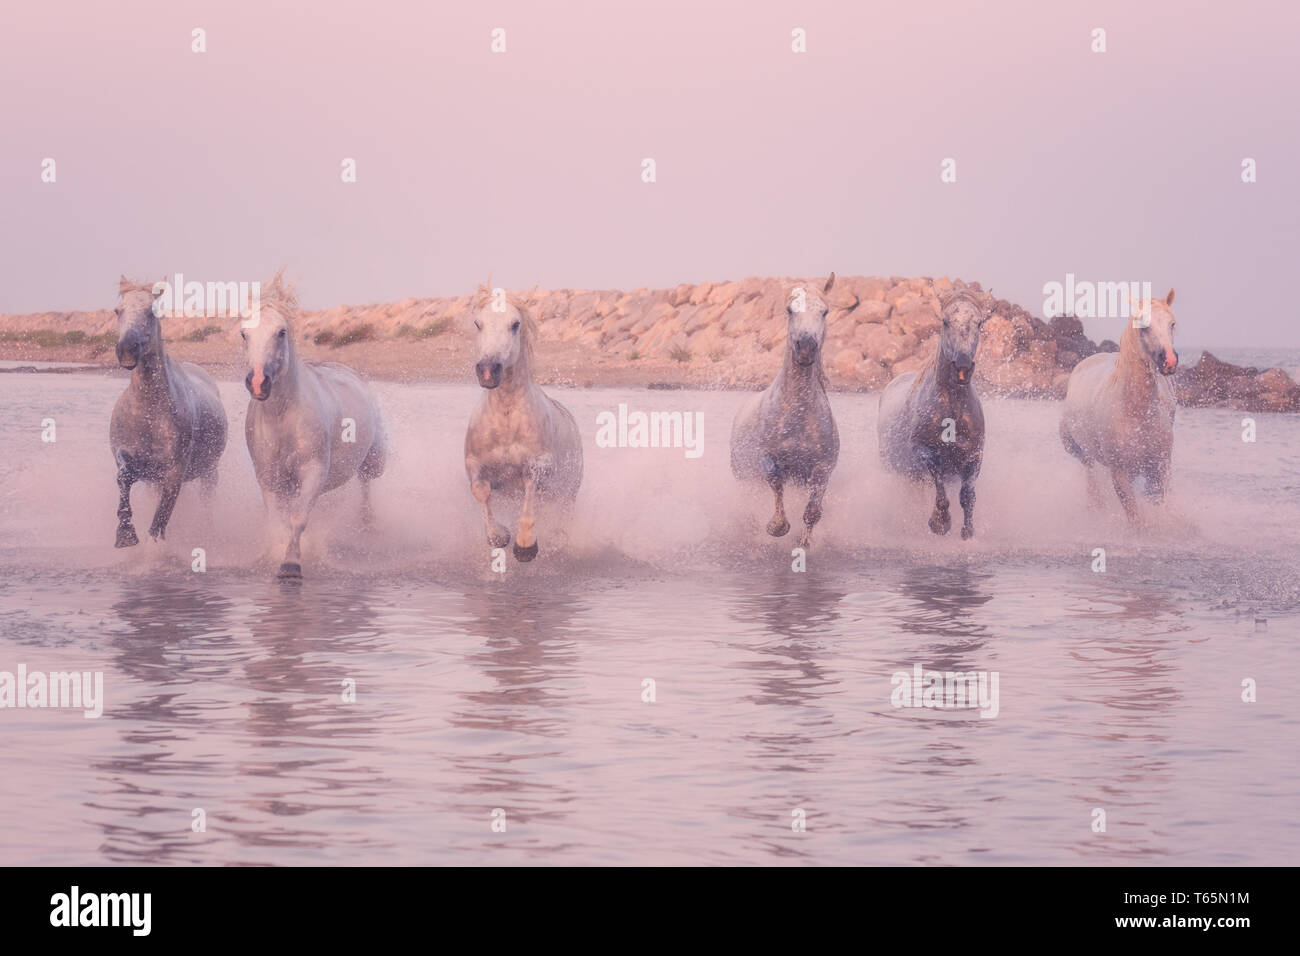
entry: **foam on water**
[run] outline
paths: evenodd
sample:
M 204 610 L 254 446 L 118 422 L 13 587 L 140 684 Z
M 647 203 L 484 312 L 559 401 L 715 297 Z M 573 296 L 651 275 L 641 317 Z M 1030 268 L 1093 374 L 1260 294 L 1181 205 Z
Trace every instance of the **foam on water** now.
M 838 393 L 832 399 L 841 435 L 841 454 L 816 534 L 813 560 L 846 569 L 877 561 L 1091 565 L 1093 548 L 1104 547 L 1113 571 L 1158 580 L 1189 574 L 1220 598 L 1293 604 L 1298 594 L 1289 567 L 1300 543 L 1300 424 L 1291 416 L 1256 414 L 1258 441 L 1242 442 L 1240 412 L 1180 409 L 1172 495 L 1166 508 L 1149 510 L 1150 526 L 1136 531 L 1125 522 L 1112 495 L 1101 513 L 1087 506 L 1083 469 L 1062 450 L 1057 434 L 1059 402 L 985 399 L 988 433 L 983 472 L 977 484 L 976 538 L 936 537 L 926 529 L 932 491 L 881 471 L 875 436 L 876 396 Z M 573 411 L 585 436 L 585 475 L 577 507 L 568 515 L 544 512 L 538 529 L 543 558 L 526 567 L 509 560 L 512 572 L 537 575 L 671 573 L 783 563 L 797 542 L 804 497 L 798 490 L 786 496 L 793 533 L 775 540 L 763 532 L 772 507 L 767 488 L 741 485 L 730 475 L 728 438 L 742 392 L 554 390 Z M 107 446 L 107 422 L 123 383 L 118 376 L 45 375 L 0 379 L 9 414 L 0 435 L 0 519 L 6 532 L 0 559 L 8 565 L 91 570 L 189 569 L 191 548 L 204 547 L 209 568 L 263 574 L 278 564 L 284 537 L 267 521 L 243 439 L 246 393 L 237 383 L 221 383 L 231 429 L 215 505 L 209 514 L 193 484 L 185 486 L 164 542 L 118 552 L 113 546 L 117 489 Z M 489 551 L 463 469 L 463 432 L 477 387 L 380 385 L 379 390 L 391 438 L 390 468 L 373 486 L 379 524 L 369 533 L 359 527 L 359 492 L 355 482 L 320 499 L 303 539 L 307 572 L 462 578 L 488 572 Z M 596 415 L 622 402 L 634 410 L 703 412 L 703 456 L 692 460 L 680 449 L 597 448 Z M 146 529 L 157 499 L 154 490 L 137 484 L 132 501 L 138 529 Z M 498 499 L 496 517 L 513 527 L 518 504 Z M 40 421 L 55 419 L 57 442 L 40 441 Z

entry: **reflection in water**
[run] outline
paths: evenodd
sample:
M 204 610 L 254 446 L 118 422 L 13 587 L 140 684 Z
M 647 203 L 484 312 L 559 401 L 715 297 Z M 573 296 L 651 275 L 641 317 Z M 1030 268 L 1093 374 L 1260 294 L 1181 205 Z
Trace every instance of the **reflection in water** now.
M 566 751 L 561 740 L 574 730 L 573 675 L 581 669 L 577 647 L 583 631 L 572 624 L 586 610 L 585 602 L 548 583 L 505 587 L 499 582 L 459 594 L 456 619 L 476 648 L 465 653 L 466 664 L 488 682 L 469 682 L 473 688 L 458 692 L 458 707 L 448 718 L 452 726 L 473 733 L 486 744 L 475 754 L 458 753 L 449 757 L 449 771 L 457 782 L 457 807 L 468 815 L 482 814 L 485 806 L 509 808 L 509 822 L 532 829 L 560 826 L 573 811 L 574 794 L 559 775 L 546 775 L 548 763 Z M 532 844 L 535 850 L 558 853 L 568 845 Z
M 343 758 L 330 752 L 343 744 L 354 754 L 374 747 L 361 742 L 382 733 L 374 711 L 342 701 L 343 678 L 364 683 L 364 668 L 344 663 L 349 655 L 364 654 L 374 646 L 373 613 L 361 588 L 340 593 L 329 587 L 258 584 L 251 599 L 235 601 L 221 595 L 217 575 L 195 580 L 158 574 L 128 582 L 113 609 L 121 626 L 112 639 L 115 666 L 143 692 L 112 709 L 111 719 L 127 722 L 121 738 L 131 749 L 92 763 L 104 775 L 104 791 L 86 805 L 103 810 L 133 808 L 133 816 L 166 824 L 161 831 L 138 825 L 105 825 L 104 854 L 117 861 L 162 862 L 186 860 L 217 838 L 189 830 L 192 807 L 204 807 L 210 826 L 234 832 L 241 843 L 252 845 L 323 845 L 339 838 L 328 831 L 285 826 L 284 819 L 308 814 L 319 806 L 319 791 L 339 791 L 340 783 L 329 776 Z M 140 805 L 141 798 L 166 794 L 165 780 L 181 777 L 207 778 L 225 773 L 245 781 L 240 799 L 213 807 L 210 789 L 175 793 L 172 806 Z M 331 810 L 359 810 L 382 789 L 380 775 L 353 772 L 343 789 L 353 793 L 351 804 L 331 793 Z M 211 761 L 212 745 L 233 731 L 254 748 L 228 766 Z M 310 757 L 288 743 L 315 740 L 320 753 Z M 208 752 L 195 758 L 178 755 L 193 750 Z
M 777 860 L 811 859 L 811 849 L 765 831 L 771 826 L 772 808 L 782 808 L 786 814 L 815 815 L 830 803 L 815 777 L 833 762 L 836 752 L 835 737 L 857 731 L 837 728 L 833 706 L 835 697 L 842 692 L 842 680 L 821 662 L 831 654 L 827 647 L 842 636 L 844 622 L 839 607 L 845 591 L 817 576 L 779 568 L 728 593 L 730 614 L 742 637 L 729 645 L 740 656 L 729 668 L 743 675 L 747 686 L 752 682 L 755 689 L 739 698 L 763 709 L 761 728 L 747 729 L 741 736 L 747 770 L 765 782 L 776 779 L 742 804 L 728 807 L 728 815 L 759 831 L 756 845 Z M 831 834 L 841 825 L 823 815 L 822 827 Z
M 1184 606 L 1162 592 L 1113 590 L 1076 613 L 1088 623 L 1068 641 L 1065 653 L 1072 674 L 1065 701 L 1089 706 L 1098 719 L 1087 726 L 1067 726 L 1061 733 L 1108 744 L 1067 769 L 1084 813 L 1100 807 L 1108 813 L 1108 833 L 1114 833 L 1113 846 L 1097 840 L 1080 840 L 1076 851 L 1083 857 L 1143 859 L 1168 855 L 1161 843 L 1158 808 L 1167 801 L 1174 785 L 1172 762 L 1157 755 L 1169 742 L 1168 731 L 1184 697 L 1179 688 L 1177 654 L 1185 647 Z
M 995 631 L 985 620 L 984 608 L 992 601 L 992 574 L 959 565 L 905 564 L 897 568 L 886 585 L 894 596 L 884 611 L 901 639 L 893 642 L 899 656 L 889 664 L 888 672 L 910 672 L 917 663 L 926 671 L 967 673 L 998 670 Z M 955 835 L 978 825 L 983 797 L 969 783 L 992 773 L 987 724 L 975 711 L 891 710 L 885 714 L 892 729 L 906 728 L 920 737 L 899 748 L 883 772 L 901 779 L 913 777 L 926 782 L 890 808 L 872 817 L 877 824 L 909 831 L 942 831 Z M 918 862 L 939 862 L 943 854 L 919 852 Z

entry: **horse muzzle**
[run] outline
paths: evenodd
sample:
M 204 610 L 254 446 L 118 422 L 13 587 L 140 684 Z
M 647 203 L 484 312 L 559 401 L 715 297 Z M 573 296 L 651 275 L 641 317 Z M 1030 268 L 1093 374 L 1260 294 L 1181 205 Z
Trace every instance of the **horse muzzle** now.
M 132 370 L 138 365 L 141 348 L 138 341 L 127 340 L 118 342 L 116 346 L 116 358 L 121 367 L 128 370 Z
M 1179 358 L 1176 352 L 1169 350 L 1160 356 L 1157 363 L 1158 369 L 1162 375 L 1167 376 L 1174 374 L 1177 369 Z
M 954 377 L 956 382 L 961 385 L 969 385 L 973 379 L 974 363 L 967 364 L 958 364 L 954 365 Z
M 812 365 L 818 357 L 819 347 L 814 339 L 807 337 L 803 337 L 795 339 L 792 352 L 795 363 L 803 368 Z
M 270 395 L 272 381 L 270 376 L 263 374 L 260 380 L 255 388 L 254 381 L 254 373 L 250 371 L 245 380 L 246 387 L 253 399 L 260 401 L 264 401 L 268 399 Z
M 503 369 L 502 363 L 497 361 L 483 360 L 476 364 L 475 369 L 477 380 L 481 387 L 491 389 L 498 387 L 500 383 Z

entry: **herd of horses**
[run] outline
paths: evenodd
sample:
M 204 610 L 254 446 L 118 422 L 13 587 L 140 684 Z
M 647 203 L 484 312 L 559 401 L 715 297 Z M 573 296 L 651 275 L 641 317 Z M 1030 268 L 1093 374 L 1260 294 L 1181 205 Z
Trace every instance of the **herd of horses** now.
M 250 400 L 244 435 L 268 515 L 279 519 L 290 534 L 278 577 L 301 580 L 301 538 L 318 497 L 356 477 L 362 486 L 362 521 L 371 522 L 369 483 L 385 470 L 388 439 L 375 395 L 357 373 L 340 363 L 305 363 L 295 348 L 296 299 L 278 275 L 262 289 L 258 319 L 241 325 Z M 522 501 L 512 551 L 519 562 L 539 554 L 535 526 L 538 502 L 573 504 L 583 477 L 582 438 L 572 413 L 534 382 L 532 368 L 536 324 L 521 301 L 480 287 L 474 307 L 478 357 L 474 373 L 484 393 L 471 414 L 465 441 L 465 466 L 471 494 L 481 507 L 487 540 L 494 550 L 511 543 L 512 534 L 492 516 L 493 494 Z M 197 365 L 173 362 L 166 354 L 153 285 L 122 279 L 119 287 L 117 361 L 132 373 L 129 385 L 114 407 L 109 434 L 120 494 L 116 547 L 137 545 L 130 503 L 131 487 L 141 481 L 160 486 L 160 496 L 149 534 L 162 539 L 183 483 L 197 479 L 209 500 L 216 487 L 218 464 L 226 445 L 227 422 L 215 381 Z M 1077 364 L 1069 379 L 1059 433 L 1066 450 L 1084 464 L 1093 501 L 1099 503 L 1098 469 L 1107 469 L 1129 521 L 1140 521 L 1134 496 L 1139 479 L 1146 496 L 1159 502 L 1168 484 L 1175 405 L 1168 377 L 1176 370 L 1172 289 L 1163 300 L 1134 301 L 1116 352 L 1096 354 Z M 940 326 L 935 352 L 923 368 L 896 376 L 880 396 L 878 424 L 880 456 L 885 467 L 912 480 L 933 482 L 936 502 L 928 526 L 937 535 L 951 530 L 946 484 L 959 481 L 963 539 L 974 535 L 975 484 L 983 459 L 985 424 L 973 379 L 980 332 L 994 310 L 991 294 L 960 284 L 939 294 Z M 773 491 L 775 510 L 766 532 L 779 538 L 791 530 L 783 505 L 786 485 L 808 489 L 800 546 L 808 547 L 839 452 L 839 436 L 828 397 L 822 357 L 833 272 L 820 290 L 796 286 L 786 302 L 787 334 L 782 367 L 769 387 L 746 401 L 733 421 L 731 471 L 741 481 L 765 482 Z

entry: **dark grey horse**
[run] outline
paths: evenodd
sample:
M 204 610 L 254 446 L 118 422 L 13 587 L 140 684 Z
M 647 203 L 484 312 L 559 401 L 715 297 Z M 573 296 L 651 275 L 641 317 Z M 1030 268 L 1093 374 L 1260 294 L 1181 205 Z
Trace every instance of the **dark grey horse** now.
M 132 282 L 123 275 L 119 287 L 117 360 L 122 367 L 132 371 L 130 384 L 115 405 L 110 423 L 110 444 L 116 465 L 120 499 L 115 547 L 135 546 L 139 541 L 131 519 L 130 489 L 137 480 L 160 485 L 161 496 L 149 530 L 154 539 L 162 538 L 183 483 L 199 477 L 209 498 L 216 487 L 218 461 L 226 445 L 227 419 L 214 380 L 196 365 L 172 362 L 165 354 L 160 319 L 154 310 L 153 284 Z
M 960 501 L 964 515 L 961 537 L 968 540 L 973 534 L 974 483 L 982 464 L 985 430 L 982 407 L 971 383 L 981 327 L 992 313 L 991 296 L 964 287 L 940 294 L 942 320 L 935 356 L 923 369 L 897 376 L 881 394 L 878 421 L 880 454 L 885 467 L 915 480 L 932 479 L 936 492 L 935 508 L 928 525 L 935 534 L 946 534 L 952 525 L 944 482 L 960 478 Z
M 780 537 L 791 528 L 784 512 L 783 490 L 787 482 L 811 489 L 804 515 L 805 528 L 800 547 L 810 546 L 812 529 L 821 517 L 823 496 L 840 451 L 838 434 L 826 392 L 821 352 L 826 332 L 827 304 L 823 297 L 832 288 L 835 277 L 832 272 L 820 293 L 797 286 L 787 299 L 787 344 L 782 368 L 769 388 L 746 401 L 735 418 L 731 438 L 731 463 L 734 476 L 742 480 L 765 480 L 775 495 L 775 514 L 766 527 L 769 534 Z

